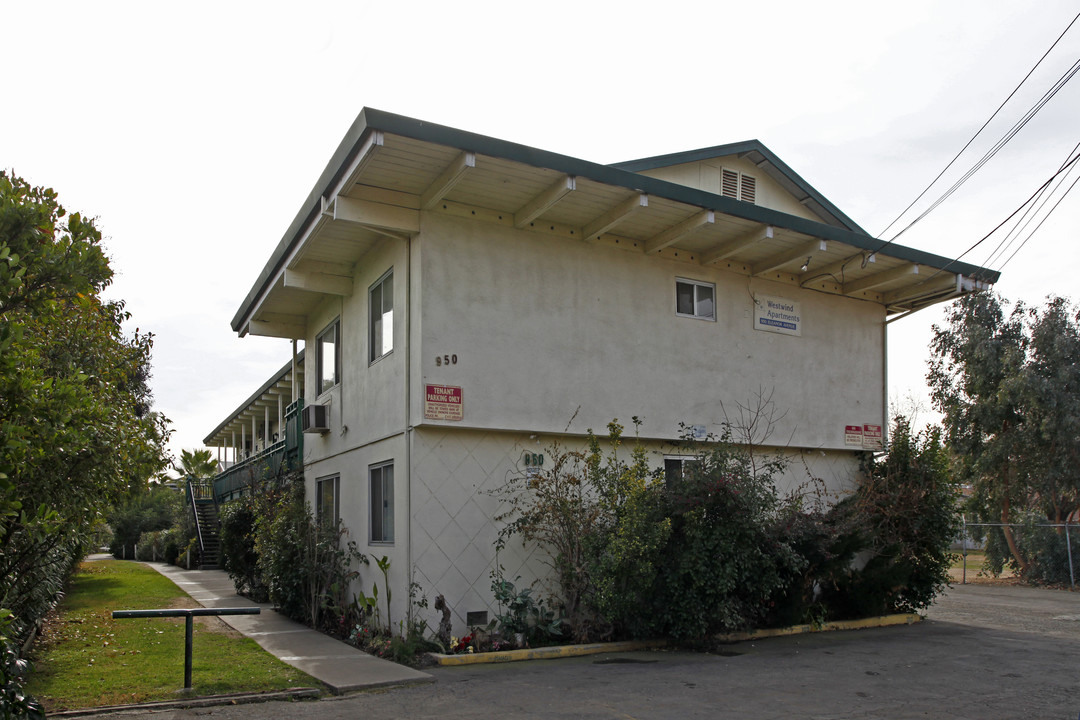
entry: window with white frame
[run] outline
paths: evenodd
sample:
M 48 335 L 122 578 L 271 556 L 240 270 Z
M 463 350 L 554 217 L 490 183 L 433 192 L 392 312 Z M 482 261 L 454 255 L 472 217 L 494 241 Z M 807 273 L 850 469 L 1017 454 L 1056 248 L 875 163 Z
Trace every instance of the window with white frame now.
M 683 480 L 692 465 L 700 460 L 695 456 L 664 456 L 664 473 L 665 481 L 668 486 L 676 485 Z
M 336 320 L 316 337 L 317 370 L 318 376 L 316 386 L 320 394 L 338 384 L 340 380 L 340 354 L 341 350 L 340 335 L 340 321 Z
M 393 270 L 391 269 L 369 289 L 369 361 L 373 362 L 391 352 L 393 348 Z
M 392 461 L 369 467 L 370 495 L 369 499 L 370 513 L 370 542 L 375 543 L 394 543 L 394 487 L 393 478 L 394 470 Z
M 321 524 L 336 526 L 339 516 L 340 477 L 337 475 L 317 479 L 316 490 L 316 511 L 317 521 Z
M 711 320 L 715 320 L 715 285 L 698 281 L 681 278 L 676 278 L 676 311 L 678 316 Z

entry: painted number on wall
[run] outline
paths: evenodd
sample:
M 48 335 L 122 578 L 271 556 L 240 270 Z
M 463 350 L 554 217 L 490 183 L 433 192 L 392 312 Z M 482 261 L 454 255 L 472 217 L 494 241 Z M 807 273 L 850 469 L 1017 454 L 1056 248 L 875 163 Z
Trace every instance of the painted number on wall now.
M 458 356 L 455 354 L 447 354 L 449 355 L 436 356 L 436 366 L 441 367 L 444 365 L 456 365 L 458 361 Z

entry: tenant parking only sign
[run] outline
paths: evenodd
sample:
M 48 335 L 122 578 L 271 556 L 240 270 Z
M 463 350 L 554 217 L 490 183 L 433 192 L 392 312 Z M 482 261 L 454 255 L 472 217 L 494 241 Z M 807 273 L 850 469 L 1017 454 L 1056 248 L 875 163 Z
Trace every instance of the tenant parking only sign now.
M 425 419 L 459 421 L 463 419 L 462 389 L 459 387 L 427 384 L 425 394 L 425 410 L 424 415 Z

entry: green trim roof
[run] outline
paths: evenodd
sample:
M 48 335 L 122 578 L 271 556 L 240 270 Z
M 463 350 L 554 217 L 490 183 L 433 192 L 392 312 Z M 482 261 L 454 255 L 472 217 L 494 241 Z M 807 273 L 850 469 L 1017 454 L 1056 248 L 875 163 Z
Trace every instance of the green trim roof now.
M 796 172 L 780 159 L 759 140 L 754 139 L 746 141 L 615 163 L 611 167 L 637 173 L 677 165 L 731 156 L 750 156 L 755 164 L 763 168 L 765 172 L 790 190 L 797 189 L 817 203 L 847 229 L 864 234 L 868 233 L 822 195 Z
M 753 141 L 610 165 L 605 165 L 370 108 L 363 108 L 349 129 L 231 321 L 234 331 L 241 332 L 261 295 L 266 291 L 309 225 L 318 218 L 322 207 L 321 198 L 330 194 L 339 182 L 371 132 L 378 131 L 547 169 L 609 185 L 645 193 L 760 223 L 846 244 L 856 248 L 939 269 L 945 269 L 991 283 L 996 282 L 1001 273 L 912 248 L 883 242 L 870 236 L 833 206 L 759 142 Z M 784 175 L 803 188 L 846 225 L 841 227 L 796 216 L 636 173 L 627 168 L 645 168 L 650 163 L 670 163 L 673 157 L 685 162 L 728 151 L 732 147 L 760 153 Z

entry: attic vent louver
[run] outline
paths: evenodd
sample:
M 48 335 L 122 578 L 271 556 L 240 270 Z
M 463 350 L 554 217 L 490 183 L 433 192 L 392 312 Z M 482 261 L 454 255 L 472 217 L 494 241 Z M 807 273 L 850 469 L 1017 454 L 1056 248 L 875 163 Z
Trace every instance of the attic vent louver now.
M 722 168 L 721 194 L 726 197 L 734 198 L 749 203 L 756 203 L 756 178 L 728 168 Z
M 751 176 L 743 175 L 740 191 L 740 199 L 745 202 L 751 203 L 755 203 L 756 193 L 756 182 L 755 178 Z
M 728 169 L 722 169 L 722 194 L 727 197 L 738 198 L 739 173 Z

